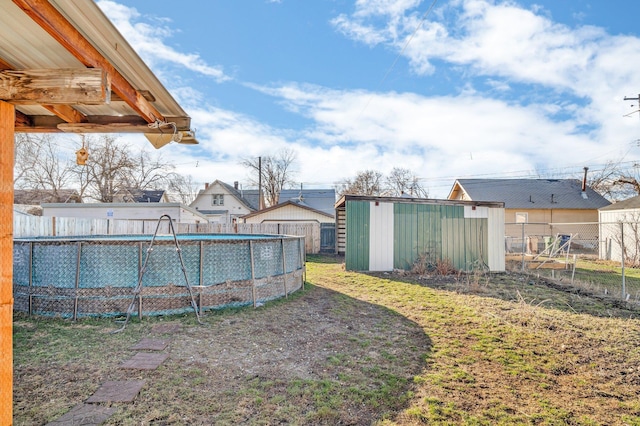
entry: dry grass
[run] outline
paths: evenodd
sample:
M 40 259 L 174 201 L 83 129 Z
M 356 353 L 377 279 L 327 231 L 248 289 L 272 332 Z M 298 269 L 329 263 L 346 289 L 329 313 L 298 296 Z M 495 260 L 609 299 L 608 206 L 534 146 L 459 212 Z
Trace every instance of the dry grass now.
M 257 309 L 249 308 L 208 313 L 203 319 L 206 326 L 198 326 L 192 315 L 133 321 L 123 334 L 108 334 L 116 325 L 110 320 L 71 321 L 15 317 L 15 424 L 39 425 L 55 419 L 90 396 L 105 380 L 146 378 L 147 384 L 133 404 L 116 404 L 118 411 L 106 424 L 185 424 L 323 424 L 380 425 L 449 424 L 491 425 L 498 424 L 529 424 L 640 425 L 640 324 L 637 313 L 605 300 L 563 291 L 525 276 L 473 274 L 414 276 L 360 274 L 344 271 L 338 259 L 315 257 L 308 259 L 307 290 Z M 155 323 L 182 323 L 183 331 L 170 336 L 169 359 L 156 371 L 142 372 L 118 369 L 118 365 L 133 354 L 128 348 L 149 333 Z

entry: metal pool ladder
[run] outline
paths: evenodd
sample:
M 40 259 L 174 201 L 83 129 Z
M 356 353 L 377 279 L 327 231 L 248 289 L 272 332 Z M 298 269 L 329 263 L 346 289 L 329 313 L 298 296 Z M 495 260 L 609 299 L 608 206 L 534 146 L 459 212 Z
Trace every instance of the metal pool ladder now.
M 117 333 L 124 330 L 130 318 L 135 306 L 136 299 L 139 300 L 142 287 L 143 277 L 146 271 L 148 259 L 153 250 L 153 245 L 158 234 L 159 228 L 163 218 L 167 218 L 169 223 L 169 227 L 176 249 L 186 284 L 191 300 L 191 305 L 195 313 L 198 323 L 202 325 L 197 304 L 190 284 L 188 278 L 180 246 L 176 234 L 171 217 L 169 215 L 165 214 L 158 219 L 157 225 L 149 246 L 146 253 L 145 259 L 139 273 L 139 279 L 134 291 L 133 297 L 127 310 L 127 315 L 121 328 L 114 331 L 113 333 Z

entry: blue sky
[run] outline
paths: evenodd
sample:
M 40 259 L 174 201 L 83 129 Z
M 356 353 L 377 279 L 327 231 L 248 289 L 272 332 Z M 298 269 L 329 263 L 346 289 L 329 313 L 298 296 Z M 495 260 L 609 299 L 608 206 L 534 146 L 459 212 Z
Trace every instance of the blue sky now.
M 419 0 L 238 0 L 180 1 L 157 0 L 153 2 L 99 0 L 99 5 L 189 114 L 201 145 L 195 147 L 172 144 L 161 149 L 162 155 L 177 164 L 180 172 L 191 175 L 201 186 L 216 179 L 249 185 L 248 170 L 238 164 L 244 158 L 272 155 L 285 148 L 297 153 L 295 181 L 309 187 L 329 187 L 368 168 L 387 174 L 395 166 L 412 170 L 432 197 L 445 197 L 456 178 L 489 177 L 580 177 L 585 165 L 595 172 L 610 160 L 636 161 L 640 153 L 640 117 L 636 103 L 622 99 L 640 94 L 640 1 L 585 1 L 575 0 L 535 1 L 445 0 Z M 146 139 L 139 135 L 127 135 L 127 140 L 144 147 Z

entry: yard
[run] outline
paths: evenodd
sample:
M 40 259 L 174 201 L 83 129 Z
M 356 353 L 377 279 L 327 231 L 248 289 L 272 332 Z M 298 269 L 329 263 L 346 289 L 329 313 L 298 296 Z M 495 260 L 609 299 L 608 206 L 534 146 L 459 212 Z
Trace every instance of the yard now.
M 114 380 L 147 380 L 134 402 L 112 404 L 116 411 L 104 424 L 113 425 L 168 424 L 203 425 L 326 424 L 375 425 L 408 424 L 531 424 L 640 425 L 640 313 L 615 300 L 581 290 L 566 291 L 541 279 L 533 279 L 519 274 L 424 276 L 344 272 L 339 258 L 311 256 L 308 260 L 305 290 L 261 307 L 209 312 L 202 317 L 204 325 L 198 325 L 193 315 L 132 320 L 122 334 L 109 333 L 119 326 L 110 319 L 72 321 L 14 316 L 14 419 L 16 425 L 41 425 L 56 419 L 94 393 L 103 382 Z M 155 336 L 168 341 L 168 359 L 156 370 L 144 371 L 118 368 L 133 352 L 130 348 L 161 325 L 174 325 L 178 331 Z

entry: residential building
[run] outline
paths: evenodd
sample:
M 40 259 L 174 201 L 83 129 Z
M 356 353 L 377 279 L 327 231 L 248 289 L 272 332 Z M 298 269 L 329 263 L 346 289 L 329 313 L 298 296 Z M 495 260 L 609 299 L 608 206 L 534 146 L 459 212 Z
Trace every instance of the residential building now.
M 259 190 L 244 190 L 240 189 L 236 181 L 233 186 L 219 180 L 215 180 L 214 182 L 205 184 L 205 188 L 201 190 L 195 199 L 189 206 L 208 218 L 210 222 L 227 223 L 232 223 L 236 221 L 241 217 L 258 210 L 259 208 Z

